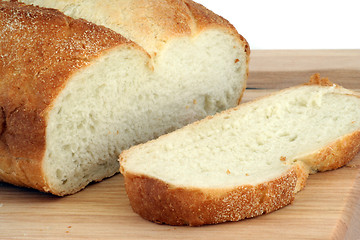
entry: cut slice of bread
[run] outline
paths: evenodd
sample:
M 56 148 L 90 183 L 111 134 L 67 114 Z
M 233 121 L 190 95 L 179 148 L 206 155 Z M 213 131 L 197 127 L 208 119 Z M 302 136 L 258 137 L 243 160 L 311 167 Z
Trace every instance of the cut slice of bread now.
M 144 144 L 133 147 L 120 155 L 120 169 L 125 179 L 126 190 L 133 210 L 144 218 L 159 223 L 174 225 L 189 225 L 194 226 L 240 220 L 271 212 L 287 205 L 293 201 L 296 192 L 304 187 L 308 174 L 339 168 L 352 159 L 360 149 L 360 94 L 345 89 L 315 75 L 309 84 L 293 87 L 245 104 L 189 125 L 179 130 Z
M 249 51 L 247 43 L 227 21 L 192 1 L 146 1 L 146 8 L 136 0 L 124 0 L 104 1 L 83 0 L 25 1 L 51 7 L 64 6 L 59 10 L 27 5 L 18 1 L 0 1 L 0 181 L 33 188 L 59 195 L 75 193 L 90 183 L 114 175 L 119 169 L 118 157 L 121 151 L 135 144 L 144 142 L 200 119 L 238 104 L 246 85 Z M 133 34 L 120 35 L 131 30 Z M 149 28 L 139 28 L 140 24 Z

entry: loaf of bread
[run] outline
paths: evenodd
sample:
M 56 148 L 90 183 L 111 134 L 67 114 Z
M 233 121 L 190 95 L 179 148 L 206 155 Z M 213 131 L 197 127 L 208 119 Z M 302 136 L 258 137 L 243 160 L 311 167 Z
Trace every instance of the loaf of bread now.
M 135 144 L 142 143 L 212 114 L 237 105 L 245 88 L 248 70 L 249 48 L 246 41 L 229 22 L 190 0 L 165 1 L 127 0 L 104 1 L 100 0 L 0 1 L 0 181 L 33 188 L 58 195 L 72 194 L 84 188 L 87 184 L 113 175 L 119 171 L 118 157 L 121 151 Z
M 270 96 L 247 103 L 192 124 L 152 141 L 131 148 L 120 155 L 120 169 L 125 179 L 126 190 L 133 210 L 144 218 L 159 223 L 174 225 L 189 225 L 194 226 L 240 220 L 271 212 L 290 204 L 294 199 L 295 193 L 304 187 L 309 173 L 339 168 L 352 159 L 360 149 L 360 95 L 333 84 L 325 79 L 320 80 L 319 76 L 315 75 L 309 84 L 283 90 Z

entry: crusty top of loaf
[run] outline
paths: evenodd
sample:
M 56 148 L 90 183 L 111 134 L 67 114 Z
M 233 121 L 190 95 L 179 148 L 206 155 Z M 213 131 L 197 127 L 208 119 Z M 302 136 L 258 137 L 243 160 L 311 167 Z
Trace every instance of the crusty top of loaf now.
M 19 0 L 26 3 L 58 9 L 67 15 L 76 18 L 82 18 L 99 25 L 103 25 L 119 33 L 143 47 L 151 56 L 155 56 L 169 40 L 184 36 L 195 36 L 205 29 L 214 28 L 218 28 L 223 30 L 230 34 L 235 35 L 244 43 L 246 51 L 249 55 L 250 50 L 247 42 L 228 21 L 212 12 L 207 9 L 203 6 L 190 0 L 118 0 L 114 1 L 92 0 Z
M 4 169 L 8 172 L 14 172 L 8 176 L 15 176 L 18 171 L 25 171 L 26 168 L 40 168 L 39 164 L 45 150 L 45 134 L 47 113 L 53 101 L 65 85 L 70 76 L 80 68 L 88 65 L 91 59 L 95 58 L 107 50 L 121 45 L 133 43 L 109 29 L 93 24 L 81 19 L 75 20 L 53 9 L 48 9 L 25 5 L 17 2 L 8 2 L 0 1 L 0 132 L 0 147 L 2 154 L 0 164 L 0 169 Z M 34 175 L 40 176 L 39 169 L 36 170 Z

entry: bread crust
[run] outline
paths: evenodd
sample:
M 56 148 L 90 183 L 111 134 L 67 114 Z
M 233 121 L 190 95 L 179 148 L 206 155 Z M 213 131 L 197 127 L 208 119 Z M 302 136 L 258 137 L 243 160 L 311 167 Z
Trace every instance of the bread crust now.
M 302 156 L 296 159 L 296 161 L 302 162 L 307 165 L 311 173 L 321 172 L 338 169 L 342 167 L 351 161 L 357 154 L 360 150 L 360 130 L 347 135 L 340 138 L 332 143 L 321 149 L 313 153 Z
M 106 28 L 95 25 L 81 19 L 77 20 L 67 17 L 56 10 L 36 7 L 14 2 L 4 2 L 0 1 L 0 77 L 1 81 L 0 88 L 0 121 L 1 125 L 0 138 L 0 181 L 5 181 L 16 185 L 30 187 L 43 191 L 56 191 L 49 188 L 44 177 L 42 166 L 46 145 L 46 130 L 48 114 L 52 107 L 53 101 L 65 86 L 71 75 L 90 64 L 92 60 L 109 50 L 116 47 L 133 43 L 120 35 Z
M 212 224 L 221 223 L 229 221 L 238 221 L 242 219 L 254 217 L 277 210 L 289 204 L 294 200 L 295 190 L 297 179 L 297 171 L 294 166 L 281 176 L 268 182 L 253 186 L 251 185 L 241 186 L 230 189 L 205 189 L 178 187 L 170 185 L 160 180 L 144 175 L 138 175 L 127 172 L 122 172 L 124 176 L 126 191 L 133 209 L 137 213 L 145 219 L 161 224 L 198 226 L 208 224 Z
M 240 43 L 245 45 L 245 49 L 248 56 L 250 53 L 250 48 L 246 41 L 227 20 L 207 9 L 203 6 L 191 0 L 124 0 L 115 7 L 113 2 L 108 2 L 101 0 L 43 0 L 39 1 L 35 0 L 19 0 L 28 3 L 32 3 L 36 4 L 41 2 L 41 6 L 55 8 L 65 12 L 71 16 L 79 17 L 95 23 L 98 21 L 107 27 L 119 33 L 143 47 L 151 56 L 155 56 L 168 41 L 175 38 L 186 36 L 195 36 L 207 29 L 217 28 L 235 36 L 240 40 Z M 94 12 L 92 8 L 96 9 L 102 16 L 108 16 L 108 20 L 103 18 L 98 19 L 93 13 Z M 73 4 L 83 13 L 73 14 L 71 10 Z
M 311 85 L 328 86 L 332 86 L 341 87 L 331 82 L 327 77 L 323 78 L 322 79 L 319 73 L 314 73 L 310 78 L 309 82 L 304 84 L 305 85 Z

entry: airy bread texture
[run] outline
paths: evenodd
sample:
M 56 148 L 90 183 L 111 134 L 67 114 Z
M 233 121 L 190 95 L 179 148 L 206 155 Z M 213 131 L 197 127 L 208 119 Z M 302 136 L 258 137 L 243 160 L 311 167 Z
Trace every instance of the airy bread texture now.
M 125 184 L 132 208 L 144 218 L 155 222 L 173 225 L 189 225 L 193 226 L 239 220 L 256 216 L 273 211 L 293 202 L 295 193 L 304 187 L 308 174 L 338 168 L 350 161 L 360 149 L 360 95 L 320 79 L 316 74 L 311 84 L 290 88 L 224 112 L 189 125 L 181 129 L 152 141 L 131 148 L 120 155 L 121 172 L 125 178 Z
M 246 42 L 227 21 L 190 1 L 148 1 L 146 6 L 169 8 L 172 12 L 150 16 L 137 1 L 106 1 L 24 1 L 50 7 L 65 6 L 64 13 L 72 12 L 70 17 L 57 10 L 38 7 L 16 2 L 0 1 L 0 93 L 0 180 L 22 186 L 30 187 L 58 195 L 72 194 L 84 188 L 87 184 L 114 175 L 119 169 L 118 156 L 122 150 L 157 137 L 212 114 L 237 105 L 245 88 L 248 71 L 249 48 Z M 159 34 L 150 35 L 137 25 L 157 27 Z M 136 37 L 120 35 L 131 30 Z M 131 17 L 133 13 L 140 17 L 135 24 Z M 112 30 L 97 24 L 117 26 Z M 108 17 L 108 11 L 122 19 Z M 90 13 L 89 5 L 93 14 L 87 18 L 83 13 Z M 173 22 L 170 27 L 166 19 L 171 18 Z

